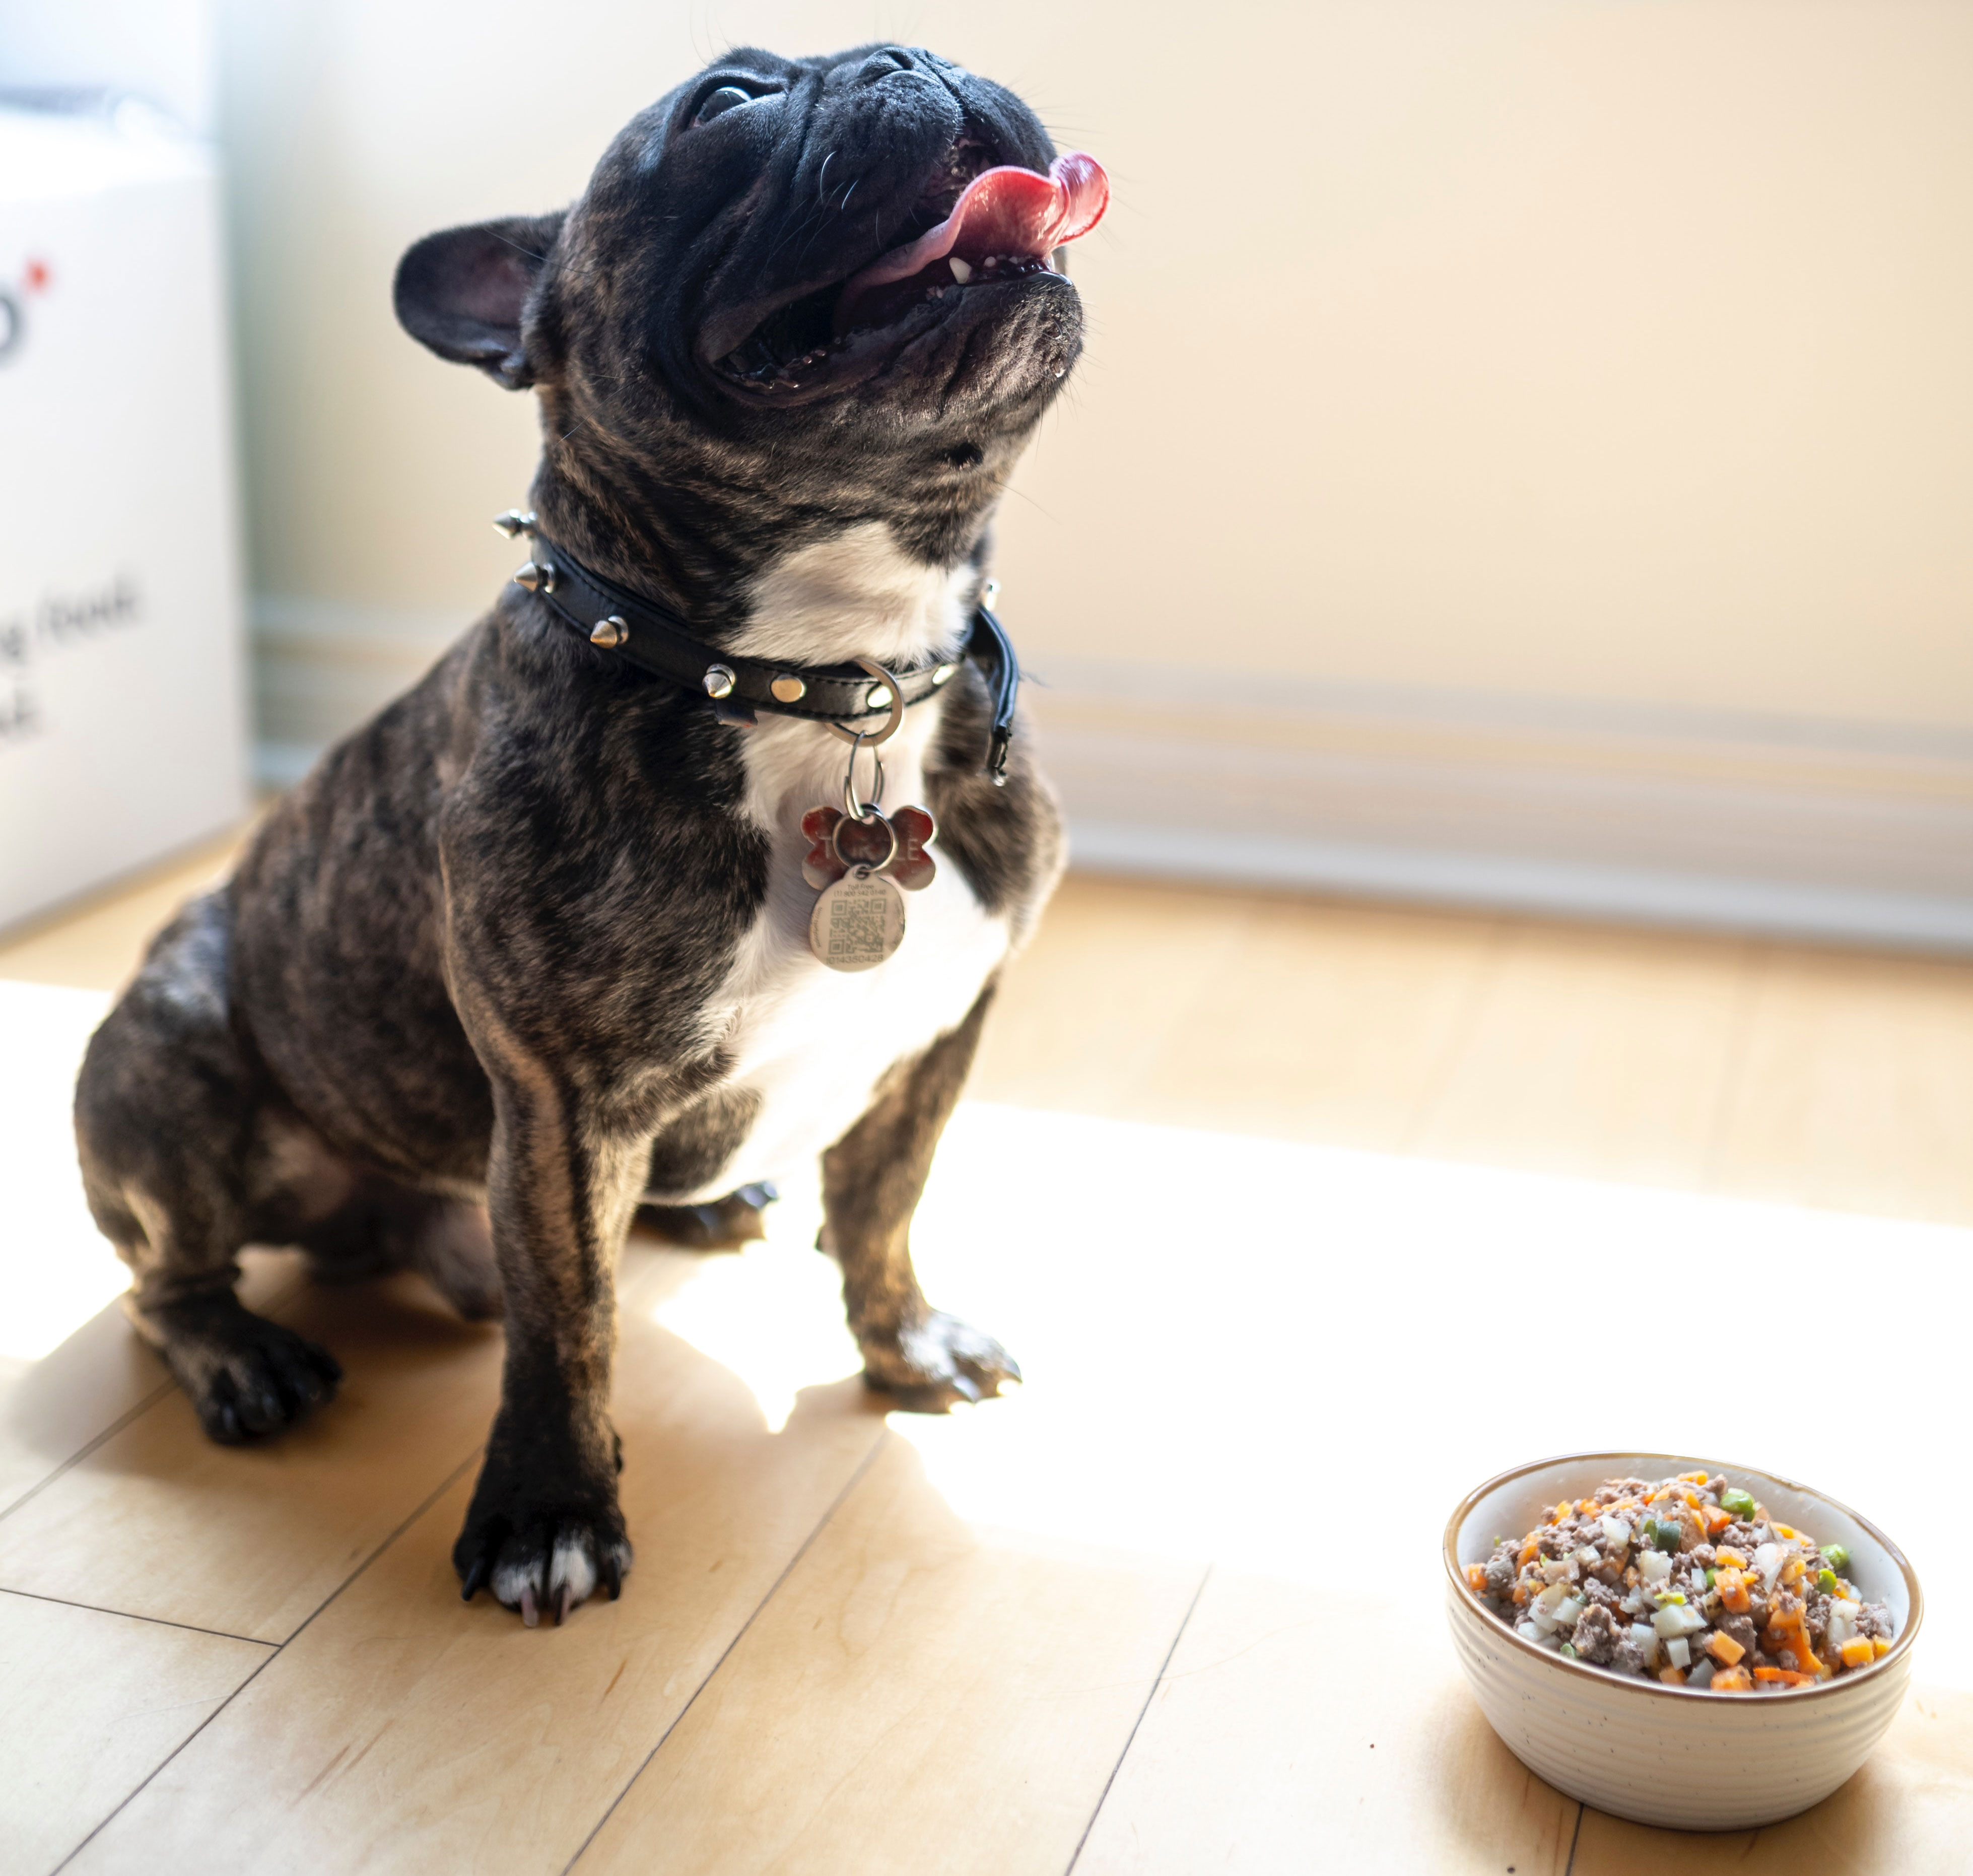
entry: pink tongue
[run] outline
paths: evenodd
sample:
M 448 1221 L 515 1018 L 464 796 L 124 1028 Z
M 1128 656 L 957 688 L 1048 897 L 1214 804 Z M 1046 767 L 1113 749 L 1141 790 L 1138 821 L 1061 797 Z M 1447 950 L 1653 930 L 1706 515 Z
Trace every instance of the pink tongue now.
M 914 275 L 934 262 L 954 254 L 973 265 L 990 256 L 1045 257 L 1050 250 L 1085 235 L 1101 219 L 1110 197 L 1107 175 L 1094 157 L 1073 152 L 1056 158 L 1047 177 L 1013 165 L 990 169 L 970 182 L 947 219 L 906 247 L 885 255 L 847 282 L 843 303 L 846 305 L 865 290 Z

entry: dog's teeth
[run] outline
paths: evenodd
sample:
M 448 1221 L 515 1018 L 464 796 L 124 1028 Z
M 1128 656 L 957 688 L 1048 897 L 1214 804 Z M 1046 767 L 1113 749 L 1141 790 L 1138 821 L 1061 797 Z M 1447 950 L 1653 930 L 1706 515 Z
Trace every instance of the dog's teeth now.
M 970 264 L 957 257 L 954 256 L 948 258 L 948 265 L 955 280 L 960 284 L 967 283 L 972 277 L 973 269 Z

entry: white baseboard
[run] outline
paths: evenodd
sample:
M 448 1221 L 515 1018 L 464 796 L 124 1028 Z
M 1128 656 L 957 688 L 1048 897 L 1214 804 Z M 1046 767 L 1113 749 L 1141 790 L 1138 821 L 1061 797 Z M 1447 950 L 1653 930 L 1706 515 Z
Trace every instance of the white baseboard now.
M 1274 682 L 1261 702 L 1198 703 L 1222 690 L 1213 672 L 1039 657 L 1029 699 L 1041 730 L 1044 759 L 1068 809 L 1075 863 L 1085 867 L 1524 911 L 1953 951 L 1973 951 L 1973 732 L 1438 690 Z M 383 614 L 313 601 L 262 600 L 255 611 L 260 779 L 276 786 L 296 780 L 322 747 L 412 683 L 468 623 L 464 617 Z

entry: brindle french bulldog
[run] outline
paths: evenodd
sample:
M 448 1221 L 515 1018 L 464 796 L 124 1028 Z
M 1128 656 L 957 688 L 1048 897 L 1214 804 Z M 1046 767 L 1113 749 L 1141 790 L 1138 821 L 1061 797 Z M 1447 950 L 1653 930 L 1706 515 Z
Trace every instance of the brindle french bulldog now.
M 1000 966 L 1032 927 L 1062 863 L 1056 808 L 1017 736 L 1004 787 L 985 771 L 992 706 L 986 676 L 964 652 L 988 568 L 988 523 L 1014 460 L 1079 354 L 1082 317 L 1052 244 L 1087 212 L 1096 165 L 1081 158 L 1078 214 L 1022 217 L 1063 173 L 1042 126 L 1013 94 L 924 51 L 886 45 L 809 60 L 736 51 L 633 119 L 570 210 L 434 234 L 409 250 L 396 283 L 402 322 L 435 352 L 540 394 L 545 448 L 532 493 L 537 535 L 611 585 L 666 610 L 722 654 L 826 668 L 865 658 L 895 673 L 951 666 L 882 748 L 888 801 L 931 809 L 937 869 L 888 962 L 847 974 L 811 951 L 804 812 L 843 798 L 849 745 L 811 715 L 718 709 L 704 688 L 656 678 L 574 630 L 549 591 L 515 583 L 416 688 L 335 748 L 269 816 L 230 881 L 180 912 L 91 1043 L 77 1095 L 80 1154 L 94 1217 L 135 1272 L 129 1308 L 221 1442 L 272 1435 L 330 1398 L 341 1373 L 330 1354 L 237 1301 L 236 1253 L 248 1242 L 302 1246 L 325 1274 L 411 1265 L 469 1315 L 505 1319 L 503 1395 L 454 1559 L 465 1590 L 558 1621 L 600 1584 L 614 1597 L 633 1556 L 617 1498 L 620 1449 L 609 1416 L 615 1260 L 640 1203 L 746 1213 L 733 1188 L 820 1154 L 826 1226 L 870 1383 L 918 1408 L 990 1396 L 1019 1370 L 996 1341 L 926 1303 L 908 1249 L 911 1215 L 972 1057 Z

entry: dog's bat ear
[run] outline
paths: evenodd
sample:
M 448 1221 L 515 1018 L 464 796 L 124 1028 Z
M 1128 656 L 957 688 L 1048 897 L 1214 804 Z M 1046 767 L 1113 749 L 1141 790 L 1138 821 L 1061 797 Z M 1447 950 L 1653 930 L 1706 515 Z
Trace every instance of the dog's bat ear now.
M 536 380 L 523 340 L 524 313 L 564 222 L 564 211 L 543 216 L 509 218 L 435 233 L 415 243 L 400 261 L 394 283 L 394 303 L 399 321 L 412 336 L 445 359 L 477 365 L 509 388 L 525 388 Z

